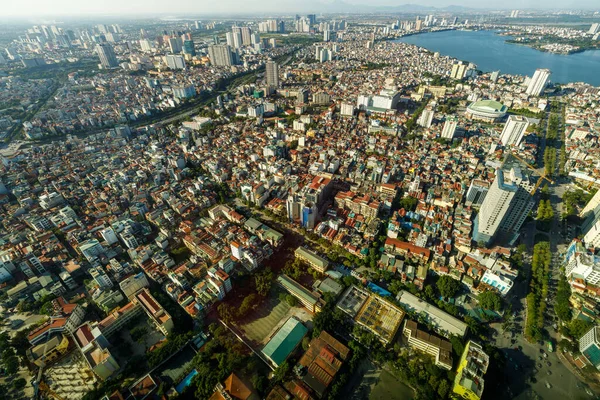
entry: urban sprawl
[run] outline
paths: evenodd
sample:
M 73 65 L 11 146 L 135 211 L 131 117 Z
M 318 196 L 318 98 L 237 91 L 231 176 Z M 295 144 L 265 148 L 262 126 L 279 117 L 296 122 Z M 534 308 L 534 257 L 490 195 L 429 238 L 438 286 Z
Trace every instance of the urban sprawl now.
M 91 399 L 318 399 L 361 398 L 476 399 L 513 398 L 528 392 L 545 399 L 591 396 L 600 389 L 600 224 L 600 89 L 585 83 L 555 83 L 550 69 L 531 70 L 530 77 L 479 71 L 476 65 L 395 40 L 407 35 L 456 29 L 499 30 L 542 51 L 570 53 L 581 49 L 572 43 L 600 44 L 600 15 L 584 30 L 511 23 L 524 13 L 513 9 L 503 23 L 443 14 L 408 18 L 301 15 L 278 19 L 148 21 L 113 24 L 52 24 L 31 26 L 16 34 L 0 53 L 0 213 L 0 385 L 6 398 Z

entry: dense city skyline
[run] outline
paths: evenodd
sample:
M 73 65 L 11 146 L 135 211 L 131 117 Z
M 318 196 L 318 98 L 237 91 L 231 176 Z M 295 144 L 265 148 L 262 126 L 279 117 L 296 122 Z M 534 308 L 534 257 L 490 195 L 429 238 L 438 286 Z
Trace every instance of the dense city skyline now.
M 432 6 L 398 5 L 389 0 L 279 1 L 246 2 L 226 0 L 209 4 L 150 0 L 90 2 L 33 0 L 2 11 L 23 15 L 0 25 L 0 394 L 14 400 L 226 400 L 348 400 L 428 400 L 583 399 L 600 392 L 600 79 L 600 15 L 589 10 L 527 10 L 524 3 L 509 0 L 500 11 L 456 7 L 450 0 L 428 0 Z M 571 7 L 585 7 L 591 0 L 581 0 Z
M 440 8 L 486 10 L 501 10 L 514 8 L 539 10 L 548 9 L 598 9 L 598 3 L 594 0 L 580 0 L 566 1 L 551 0 L 546 2 L 509 0 L 496 7 L 485 5 L 476 0 L 426 0 L 422 2 L 416 2 L 408 1 L 400 3 L 390 0 L 378 0 L 367 4 L 357 0 L 310 0 L 299 3 L 293 0 L 267 0 L 259 2 L 251 2 L 240 0 L 227 0 L 216 3 L 203 4 L 190 0 L 186 0 L 175 3 L 168 3 L 157 0 L 136 0 L 125 2 L 114 0 L 109 0 L 102 2 L 83 2 L 76 0 L 58 0 L 50 2 L 42 0 L 34 0 L 30 2 L 10 2 L 3 6 L 3 15 L 8 16 L 30 17 L 42 15 L 75 15 L 82 14 L 115 15 L 119 14 L 138 15 L 158 14 L 177 15 L 189 13 L 194 15 L 235 14 L 261 14 L 268 13 L 277 14 L 289 12 L 346 12 L 353 13 L 382 10 L 415 10 L 431 8 Z

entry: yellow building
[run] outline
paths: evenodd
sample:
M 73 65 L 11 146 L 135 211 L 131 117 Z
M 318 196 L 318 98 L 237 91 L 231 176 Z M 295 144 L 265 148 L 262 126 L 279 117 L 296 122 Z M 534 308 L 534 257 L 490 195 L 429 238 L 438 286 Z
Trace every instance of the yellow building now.
M 461 398 L 471 400 L 480 400 L 484 389 L 484 381 L 483 377 L 485 374 L 489 365 L 489 356 L 485 353 L 480 345 L 469 340 L 462 355 L 458 367 L 453 389 L 453 392 Z

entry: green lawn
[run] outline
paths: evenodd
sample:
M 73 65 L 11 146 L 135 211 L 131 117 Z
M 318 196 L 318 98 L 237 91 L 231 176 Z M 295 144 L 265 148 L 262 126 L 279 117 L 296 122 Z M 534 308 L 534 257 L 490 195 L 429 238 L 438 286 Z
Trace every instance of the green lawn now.
M 248 338 L 254 342 L 261 343 L 267 336 L 287 314 L 291 307 L 285 302 L 281 302 L 277 297 L 272 297 L 261 307 L 249 315 L 246 319 L 248 322 L 240 326 L 241 329 Z
M 376 385 L 372 390 L 368 400 L 410 400 L 414 398 L 414 394 L 413 390 L 401 382 L 390 373 L 384 370 L 383 370 Z

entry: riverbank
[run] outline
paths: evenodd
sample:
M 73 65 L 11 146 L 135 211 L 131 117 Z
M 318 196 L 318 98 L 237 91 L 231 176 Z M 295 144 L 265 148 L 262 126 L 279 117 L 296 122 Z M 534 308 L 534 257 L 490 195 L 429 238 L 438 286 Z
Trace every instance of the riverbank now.
M 515 46 L 511 43 L 507 43 L 507 37 L 499 34 L 495 31 L 485 30 L 470 31 L 460 30 L 447 31 L 405 36 L 395 41 L 416 45 L 425 49 L 461 60 L 467 60 L 477 65 L 478 69 L 485 72 L 500 71 L 505 74 L 525 76 L 532 76 L 535 70 L 541 68 L 546 68 L 552 71 L 552 81 L 564 83 L 575 82 L 584 82 L 600 88 L 600 75 L 595 72 L 600 70 L 600 50 L 592 50 L 574 53 L 567 57 L 563 55 L 540 51 L 524 45 Z

